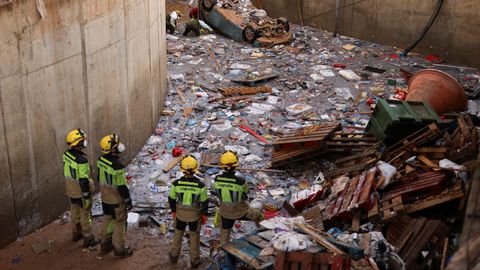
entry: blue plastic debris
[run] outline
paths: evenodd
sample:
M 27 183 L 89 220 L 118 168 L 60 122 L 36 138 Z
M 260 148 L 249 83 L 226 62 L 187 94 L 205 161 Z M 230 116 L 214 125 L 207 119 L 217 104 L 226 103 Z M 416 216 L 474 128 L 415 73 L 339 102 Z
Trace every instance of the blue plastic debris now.
M 197 124 L 195 123 L 197 123 L 195 119 L 191 118 L 192 119 L 187 120 L 186 125 L 189 126 L 193 126 Z
M 168 142 L 166 145 L 166 149 L 173 149 L 176 145 L 177 144 L 176 141 L 173 140 L 173 141 Z

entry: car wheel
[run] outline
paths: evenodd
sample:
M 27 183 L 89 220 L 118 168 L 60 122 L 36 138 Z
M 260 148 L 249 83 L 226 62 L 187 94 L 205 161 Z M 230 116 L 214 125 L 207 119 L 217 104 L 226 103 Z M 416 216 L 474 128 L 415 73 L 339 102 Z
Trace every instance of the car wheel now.
M 242 36 L 243 40 L 247 42 L 252 43 L 256 40 L 258 36 L 258 32 L 257 31 L 253 26 L 249 25 L 247 25 L 242 32 Z
M 217 4 L 217 0 L 201 0 L 202 7 L 205 11 L 209 12 L 213 10 L 214 6 Z
M 290 31 L 290 26 L 289 22 L 286 18 L 282 17 L 281 17 L 277 19 L 277 24 L 281 24 L 285 26 L 285 31 L 288 32 Z

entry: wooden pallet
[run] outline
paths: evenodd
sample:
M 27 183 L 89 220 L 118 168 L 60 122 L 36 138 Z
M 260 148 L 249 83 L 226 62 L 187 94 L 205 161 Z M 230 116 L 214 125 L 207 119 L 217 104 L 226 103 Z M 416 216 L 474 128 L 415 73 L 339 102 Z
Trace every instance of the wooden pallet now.
M 337 131 L 332 137 L 328 139 L 327 143 L 327 147 L 329 151 L 333 152 L 346 153 L 356 153 L 363 152 L 376 147 L 374 146 L 378 144 L 378 140 L 372 135 L 367 133 L 350 133 L 341 131 Z
M 317 230 L 323 231 L 324 229 L 323 221 L 325 220 L 325 216 L 324 216 L 323 212 L 318 205 L 317 205 L 305 211 L 304 211 L 299 215 L 304 217 L 306 224 L 307 224 Z
M 307 149 L 302 149 L 288 150 L 276 151 L 272 152 L 271 161 L 273 167 L 281 167 L 290 164 L 298 162 L 304 160 L 313 158 L 320 155 L 324 153 L 323 148 L 309 148 Z
M 309 270 L 313 269 L 338 270 L 346 270 L 350 269 L 350 258 L 345 255 L 338 255 L 331 253 L 320 253 L 298 252 L 290 252 L 278 251 L 276 257 L 274 269 L 279 270 Z
M 392 199 L 396 197 L 401 196 L 403 201 L 407 201 L 411 197 L 416 197 L 410 195 L 412 194 L 414 195 L 419 192 L 430 191 L 429 193 L 437 193 L 442 191 L 446 180 L 446 174 L 442 172 L 426 172 L 428 173 L 417 174 L 413 176 L 413 180 L 409 179 L 401 180 L 395 183 L 395 187 L 389 188 L 388 192 L 384 192 L 382 195 L 382 202 L 388 200 Z
M 401 195 L 382 202 L 381 205 L 382 219 L 385 221 L 393 218 L 403 213 L 405 209 L 405 207 L 403 204 Z
M 222 87 L 218 89 L 222 92 L 223 96 L 243 95 L 251 95 L 259 93 L 271 93 L 273 88 L 265 86 L 261 86 L 259 87 Z
M 414 202 L 416 203 L 409 204 L 405 206 L 405 213 L 409 214 L 442 204 L 451 201 L 458 199 L 463 198 L 465 194 L 462 189 L 462 184 L 459 182 L 453 186 L 446 189 L 437 195 L 431 196 L 421 200 Z
M 364 171 L 360 176 L 355 177 L 346 185 L 344 189 L 332 204 L 332 205 L 327 211 L 327 215 L 328 219 L 336 218 L 345 219 L 352 219 L 352 211 L 359 209 L 364 209 L 368 211 L 371 206 L 372 202 L 370 202 L 371 194 L 375 181 L 376 167 L 375 167 L 367 171 Z
M 424 264 L 433 257 L 435 252 L 443 242 L 443 241 L 448 235 L 448 226 L 437 220 L 429 220 L 425 218 L 411 219 L 401 232 L 401 233 L 395 232 L 399 234 L 397 242 L 391 242 L 398 249 L 400 257 L 403 259 L 406 264 L 407 269 L 421 269 L 422 264 Z M 420 263 L 417 259 L 424 250 L 430 251 Z
M 340 168 L 344 168 L 350 166 L 361 163 L 367 163 L 366 161 L 374 160 L 372 162 L 372 163 L 378 161 L 379 158 L 380 160 L 381 154 L 375 149 L 370 149 L 366 151 L 361 153 L 350 155 L 346 157 L 337 159 L 334 162 L 336 166 Z
M 433 139 L 437 138 L 441 133 L 438 127 L 435 123 L 433 123 L 415 132 L 401 141 L 387 148 L 386 152 L 382 160 L 386 160 L 386 162 L 393 165 L 398 168 L 406 160 L 411 157 L 410 151 L 412 153 L 413 148 L 421 146 L 424 143 Z
M 324 124 L 322 125 L 316 125 L 303 128 L 295 132 L 285 134 L 277 138 L 276 139 L 273 144 L 275 150 L 277 151 L 285 149 L 293 149 L 315 147 L 324 147 L 326 139 L 332 136 L 335 131 L 341 128 L 341 124 Z

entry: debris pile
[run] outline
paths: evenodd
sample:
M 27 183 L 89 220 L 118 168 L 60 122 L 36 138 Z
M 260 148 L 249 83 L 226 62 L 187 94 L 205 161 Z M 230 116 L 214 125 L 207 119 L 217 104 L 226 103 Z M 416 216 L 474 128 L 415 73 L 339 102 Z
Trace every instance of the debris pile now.
M 169 185 L 183 174 L 177 169 L 182 154 L 192 154 L 201 161 L 200 175 L 208 187 L 219 172 L 218 157 L 225 150 L 233 150 L 241 157 L 238 172 L 248 181 L 250 206 L 263 210 L 265 218 L 259 231 L 251 221 L 236 221 L 232 235 L 233 241 L 220 249 L 236 258 L 236 263 L 256 269 L 289 267 L 304 262 L 325 266 L 334 263 L 345 269 L 414 269 L 418 266 L 436 263 L 454 250 L 445 247 L 446 243 L 455 247 L 456 235 L 455 224 L 461 221 L 462 200 L 469 185 L 472 169 L 468 161 L 475 159 L 478 149 L 478 134 L 475 115 L 455 114 L 433 115 L 431 120 L 413 121 L 400 117 L 389 126 L 370 133 L 369 123 L 376 107 L 389 107 L 394 105 L 390 99 L 405 99 L 408 94 L 408 83 L 404 70 L 414 73 L 425 68 L 441 69 L 456 78 L 465 89 L 479 89 L 480 72 L 472 69 L 433 64 L 416 55 L 400 59 L 397 49 L 341 36 L 332 39 L 331 34 L 317 29 L 292 25 L 294 36 L 291 44 L 257 48 L 216 35 L 206 35 L 199 38 L 168 38 L 169 85 L 163 114 L 153 134 L 127 169 L 134 205 L 133 211 L 140 214 L 138 225 L 144 227 L 147 216 L 151 227 L 159 233 L 171 238 L 173 226 L 167 202 Z M 216 198 L 211 195 L 208 222 L 201 228 L 202 256 L 211 256 L 215 264 L 233 264 L 232 257 L 213 252 L 219 231 L 214 225 Z M 469 100 L 469 110 L 480 112 L 477 101 Z M 404 131 L 405 127 L 412 127 L 404 136 L 394 136 Z M 390 140 L 377 136 L 382 132 Z

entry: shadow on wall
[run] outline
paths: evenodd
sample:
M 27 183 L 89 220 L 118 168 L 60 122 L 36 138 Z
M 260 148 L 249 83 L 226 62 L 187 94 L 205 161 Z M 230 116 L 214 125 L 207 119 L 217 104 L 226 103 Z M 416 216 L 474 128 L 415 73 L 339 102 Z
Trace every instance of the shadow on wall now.
M 2 27 L 0 47 L 0 117 L 0 169 L 2 173 L 0 195 L 0 247 L 57 218 L 67 208 L 68 200 L 64 193 L 64 183 L 61 156 L 66 147 L 65 136 L 72 129 L 81 127 L 87 132 L 89 141 L 88 153 L 92 167 L 100 152 L 98 143 L 102 136 L 114 132 L 118 134 L 128 147 L 125 159 L 132 158 L 152 132 L 161 114 L 166 88 L 166 58 L 164 1 L 139 0 L 135 1 L 107 1 L 87 0 L 81 1 L 26 0 L 12 2 L 0 7 L 0 23 Z
M 340 6 L 338 26 L 340 34 L 383 44 L 404 48 L 410 45 L 420 34 L 432 15 L 438 0 L 415 1 L 397 0 L 339 0 Z M 474 0 L 465 0 L 461 1 L 445 1 L 438 17 L 430 30 L 420 44 L 416 47 L 415 51 L 426 54 L 432 54 L 442 57 L 448 62 L 453 64 L 470 66 L 480 68 L 480 38 L 480 17 L 477 13 L 480 9 L 480 1 Z M 253 4 L 264 9 L 273 17 L 285 16 L 291 21 L 297 23 L 303 20 L 304 24 L 313 26 L 333 32 L 335 28 L 335 10 L 337 0 L 252 0 Z

